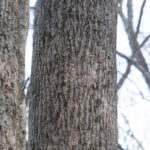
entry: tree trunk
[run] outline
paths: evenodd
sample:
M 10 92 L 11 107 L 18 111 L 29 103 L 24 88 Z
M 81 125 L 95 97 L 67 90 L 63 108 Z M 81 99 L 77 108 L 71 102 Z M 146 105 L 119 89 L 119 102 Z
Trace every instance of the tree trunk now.
M 23 113 L 25 109 L 25 105 L 20 105 L 23 94 L 24 80 L 24 59 L 25 45 L 28 27 L 28 1 L 23 2 L 23 0 L 1 0 L 0 3 L 0 150 L 25 150 L 25 116 Z M 22 7 L 24 9 L 19 9 Z M 21 13 L 24 12 L 24 14 Z
M 62 150 L 117 150 L 117 109 L 116 86 L 116 34 L 117 12 L 117 0 L 112 1 L 108 0 L 104 1 L 96 0 L 85 0 L 79 1 L 75 0 L 64 0 L 60 1 L 56 0 L 38 0 L 35 13 L 34 32 L 34 45 L 31 81 L 31 99 L 29 103 L 29 150 L 47 150 L 51 149 Z

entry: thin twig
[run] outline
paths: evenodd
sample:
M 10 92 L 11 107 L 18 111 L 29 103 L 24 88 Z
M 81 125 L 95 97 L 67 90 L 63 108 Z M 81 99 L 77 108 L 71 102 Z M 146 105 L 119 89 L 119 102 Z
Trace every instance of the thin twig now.
M 35 10 L 35 7 L 30 7 L 30 10 Z
M 150 102 L 150 99 L 145 98 L 144 94 L 142 92 L 139 87 L 134 81 L 129 78 L 125 78 L 128 80 L 136 87 L 139 92 L 138 94 L 142 97 L 142 99 L 148 102 Z M 123 76 L 123 75 L 120 71 L 116 71 L 119 73 Z
M 127 32 L 128 26 L 127 19 L 124 14 L 122 8 L 122 3 L 120 3 L 120 6 L 118 8 L 118 12 L 121 18 L 123 23 L 126 30 Z
M 143 0 L 142 7 L 141 5 L 140 13 L 138 21 L 138 23 L 136 31 L 136 38 L 139 33 L 142 19 L 144 9 L 146 2 L 146 0 Z
M 127 150 L 125 149 L 119 144 L 118 145 L 118 150 Z
M 133 64 L 135 63 L 134 60 L 123 54 L 117 51 L 116 53 L 121 57 L 125 59 Z
M 20 101 L 20 105 L 21 105 L 24 97 L 24 92 L 30 79 L 30 77 L 28 77 L 25 81 L 24 86 L 22 90 Z
M 130 62 L 132 61 L 128 61 L 128 64 L 125 72 L 122 76 L 122 77 L 119 81 L 117 85 L 117 89 L 119 90 L 128 76 L 131 70 L 132 63 Z M 133 60 L 133 58 L 134 56 L 133 54 L 130 58 L 130 60 L 134 61 Z M 122 53 L 117 52 L 118 55 Z
M 128 30 L 133 29 L 133 11 L 132 4 L 132 0 L 128 0 L 127 3 L 128 8 L 127 6 L 128 21 Z
M 119 81 L 117 85 L 117 89 L 119 90 L 122 86 L 124 82 L 127 78 L 131 70 L 131 67 L 132 65 L 129 61 L 125 72 L 122 76 L 122 77 Z
M 128 126 L 128 130 L 127 133 L 131 138 L 135 140 L 139 147 L 143 150 L 145 150 L 142 144 L 135 136 L 132 130 L 131 129 L 129 122 L 127 119 L 127 118 L 123 113 L 122 116 L 123 117 L 125 122 Z
M 150 38 L 150 33 L 143 41 L 140 45 L 140 47 L 141 49 Z
M 121 57 L 125 59 L 132 64 L 141 71 L 142 71 L 141 68 L 141 66 L 134 60 L 121 53 L 117 51 L 116 53 Z

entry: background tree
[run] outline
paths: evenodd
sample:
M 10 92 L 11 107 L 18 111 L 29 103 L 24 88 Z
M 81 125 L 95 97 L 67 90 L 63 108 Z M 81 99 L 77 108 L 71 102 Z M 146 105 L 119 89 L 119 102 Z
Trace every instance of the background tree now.
M 24 104 L 20 105 L 21 101 L 23 97 L 24 81 L 24 59 L 25 45 L 27 33 L 28 25 L 28 1 L 20 0 L 1 0 L 0 3 L 0 149 L 3 150 L 13 149 L 16 150 L 25 150 L 25 115 L 22 111 L 25 110 Z
M 150 36 L 149 31 L 145 30 L 147 24 L 149 24 L 149 20 L 145 17 L 148 13 L 146 9 L 149 7 L 149 1 L 144 0 L 138 2 L 139 6 L 137 8 L 137 1 L 131 0 L 119 0 L 118 10 L 119 14 L 119 21 L 122 23 L 126 33 L 121 36 L 127 36 L 127 41 L 124 40 L 124 47 L 128 47 L 123 49 L 118 48 L 118 74 L 119 78 L 118 85 L 119 103 L 119 107 L 122 105 L 125 109 L 125 111 L 119 108 L 119 117 L 124 120 L 124 125 L 119 127 L 119 132 L 121 136 L 120 140 L 122 145 L 127 149 L 138 149 L 143 150 L 150 146 L 149 144 L 149 139 L 145 136 L 149 137 L 148 131 L 145 127 L 146 125 L 147 129 L 149 124 L 148 119 L 146 119 L 148 115 L 146 110 L 148 107 L 150 100 L 148 97 L 149 96 L 150 82 L 150 72 L 148 56 L 149 56 L 149 42 Z M 139 137 L 136 130 L 137 125 L 142 128 L 143 126 L 143 133 L 141 133 Z M 139 113 L 134 115 L 135 111 L 138 107 L 135 106 L 139 104 L 141 108 Z M 133 121 L 131 119 L 131 115 L 135 116 L 134 126 L 129 126 Z M 138 114 L 143 115 L 142 120 L 142 124 Z M 127 61 L 120 65 L 124 60 Z M 132 111 L 129 111 L 131 106 Z M 125 37 L 119 37 L 123 39 Z M 121 102 L 122 99 L 125 102 Z M 122 114 L 123 111 L 126 114 Z M 145 101 L 145 105 L 144 102 L 142 102 Z M 142 129 L 137 129 L 140 130 Z
M 119 52 L 117 52 L 117 54 L 127 60 L 128 63 L 127 68 L 124 74 L 120 80 L 118 84 L 118 88 L 120 88 L 123 83 L 128 75 L 129 75 L 132 64 L 133 65 L 141 72 L 148 87 L 150 88 L 150 73 L 148 65 L 143 55 L 142 50 L 143 47 L 149 39 L 150 38 L 150 34 L 146 35 L 148 36 L 144 38 L 142 42 L 139 42 L 138 40 L 138 36 L 140 33 L 141 22 L 143 14 L 143 10 L 146 3 L 146 0 L 143 0 L 143 4 L 142 4 L 140 12 L 139 17 L 138 23 L 136 28 L 134 28 L 133 21 L 133 15 L 132 0 L 128 0 L 127 3 L 127 17 L 125 16 L 123 12 L 122 7 L 123 0 L 120 0 L 119 3 L 119 10 L 118 8 L 119 15 L 121 18 L 127 34 L 132 54 L 131 57 L 128 57 L 123 54 Z
M 116 60 L 115 56 L 116 42 L 117 5 L 117 1 L 107 1 L 92 0 L 74 1 L 70 0 L 58 1 L 38 0 L 35 13 L 34 32 L 34 45 L 32 65 L 31 86 L 31 98 L 29 108 L 29 149 L 46 149 L 50 148 L 61 149 L 110 149 L 117 150 L 117 111 L 116 88 Z

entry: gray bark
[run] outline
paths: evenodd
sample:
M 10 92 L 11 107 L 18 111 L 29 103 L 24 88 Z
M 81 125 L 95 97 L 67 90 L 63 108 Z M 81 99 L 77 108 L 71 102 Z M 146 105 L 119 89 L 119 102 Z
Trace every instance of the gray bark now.
M 1 0 L 0 3 L 0 150 L 25 150 L 25 120 L 23 112 L 24 105 L 20 105 L 20 99 L 22 95 L 22 91 L 24 84 L 24 57 L 25 45 L 28 27 L 28 1 L 23 2 L 23 0 Z M 22 6 L 22 10 L 18 9 Z M 26 12 L 22 15 L 21 12 Z M 21 22 L 24 23 L 25 24 L 21 24 Z
M 30 87 L 31 91 L 31 95 L 29 103 L 29 150 L 46 150 L 50 149 L 63 150 L 79 149 L 80 150 L 117 150 L 117 113 L 116 82 L 116 34 L 117 12 L 117 0 L 112 1 L 108 0 L 104 1 L 94 0 L 84 0 L 80 1 L 68 0 L 59 1 L 55 0 L 38 0 L 35 13 L 34 32 L 34 44 L 31 81 Z

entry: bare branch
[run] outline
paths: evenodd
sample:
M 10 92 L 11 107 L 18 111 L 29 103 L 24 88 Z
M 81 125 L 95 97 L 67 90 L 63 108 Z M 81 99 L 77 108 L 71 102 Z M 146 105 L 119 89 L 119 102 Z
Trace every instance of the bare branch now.
M 28 77 L 25 81 L 24 86 L 22 90 L 21 96 L 20 99 L 20 104 L 21 106 L 24 96 L 24 92 L 30 79 L 30 77 Z
M 139 93 L 136 93 L 136 95 L 139 94 L 142 98 L 144 100 L 148 102 L 150 102 L 150 99 L 145 98 L 145 97 L 138 85 L 132 80 L 129 78 L 125 78 L 128 80 L 136 87 Z M 122 73 L 118 71 L 118 73 L 120 73 L 123 77 L 123 74 Z M 134 94 L 135 94 L 135 93 L 134 92 Z
M 143 0 L 142 7 L 141 5 L 140 13 L 138 21 L 138 23 L 136 31 L 136 38 L 138 34 L 139 34 L 141 22 L 143 14 L 143 12 L 146 2 L 146 0 Z
M 150 33 L 143 41 L 140 45 L 140 47 L 141 49 L 150 38 Z
M 127 19 L 124 14 L 122 8 L 122 3 L 120 3 L 120 6 L 118 8 L 118 12 L 121 18 L 123 23 L 126 30 L 126 32 L 128 27 L 127 20 Z
M 127 2 L 128 10 L 127 8 L 128 16 L 128 30 L 133 29 L 133 11 L 132 4 L 132 0 L 128 0 Z
M 132 62 L 135 62 L 133 61 L 134 55 L 132 54 L 133 55 L 129 58 L 126 58 L 128 57 L 123 54 L 119 52 L 117 52 L 118 55 L 126 59 L 128 63 L 126 70 L 124 74 L 122 74 L 122 77 L 119 81 L 117 85 L 117 89 L 119 90 L 123 84 L 124 82 L 127 78 L 131 70 Z
M 141 67 L 140 66 L 137 62 L 123 54 L 117 51 L 116 53 L 121 57 L 125 59 L 132 64 L 141 71 Z
M 119 90 L 120 89 L 124 82 L 127 78 L 130 72 L 132 64 L 131 64 L 129 61 L 125 72 L 122 76 L 122 77 L 119 81 L 117 85 L 117 89 Z
M 137 144 L 138 144 L 139 148 L 142 148 L 140 149 L 145 150 L 142 144 L 135 136 L 132 130 L 131 129 L 129 122 L 130 121 L 128 121 L 126 116 L 122 114 L 122 118 L 123 117 L 125 122 L 128 126 L 128 129 L 127 134 L 133 139 L 134 139 Z
M 125 59 L 129 62 L 133 64 L 137 63 L 132 59 L 121 53 L 117 51 L 116 53 L 121 57 Z
M 121 7 L 122 9 L 123 0 L 118 0 L 119 7 Z
M 119 144 L 118 145 L 118 150 L 127 150 L 125 149 Z
M 125 30 L 127 33 L 129 40 L 133 38 L 135 36 L 134 33 L 135 35 L 133 28 L 133 11 L 132 4 L 132 0 L 128 0 L 127 5 L 128 7 L 127 12 L 128 14 L 127 19 L 125 16 L 123 12 L 122 6 L 121 4 L 118 8 L 118 12 L 121 18 L 125 28 Z
M 132 19 L 133 21 L 132 14 L 133 14 L 132 9 L 132 0 L 127 0 L 128 6 L 128 18 L 125 17 L 123 13 L 122 7 L 120 5 L 118 9 L 119 9 L 119 14 L 123 22 L 125 29 L 125 30 L 127 33 L 128 38 L 129 42 L 132 52 L 134 55 L 134 61 L 133 61 L 124 55 L 119 55 L 124 58 L 128 61 L 132 63 L 143 75 L 146 82 L 150 90 L 150 72 L 148 68 L 147 64 L 143 55 L 141 51 L 140 46 L 138 42 L 136 38 L 136 35 L 133 28 L 133 24 Z M 143 42 L 142 47 L 144 43 L 145 44 L 146 40 L 147 42 L 149 38 L 149 35 Z
M 30 7 L 30 10 L 35 10 L 35 7 Z
M 147 84 L 150 89 L 150 73 L 148 69 L 147 65 L 144 61 L 144 63 L 141 61 L 145 58 L 141 59 L 141 57 L 140 55 L 139 54 L 137 58 L 137 55 L 135 55 L 137 53 L 133 53 L 134 55 L 134 56 L 135 60 L 132 59 L 121 53 L 117 51 L 117 54 L 121 57 L 125 59 L 132 64 L 142 73 Z

